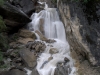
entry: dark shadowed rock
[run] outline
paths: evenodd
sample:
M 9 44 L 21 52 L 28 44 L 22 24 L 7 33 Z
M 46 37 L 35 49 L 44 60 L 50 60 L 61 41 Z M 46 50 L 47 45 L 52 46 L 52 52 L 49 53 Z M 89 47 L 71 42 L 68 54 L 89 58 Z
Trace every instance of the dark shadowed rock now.
M 28 75 L 26 73 L 22 71 L 17 69 L 14 69 L 9 71 L 3 72 L 1 72 L 0 75 Z
M 35 7 L 37 3 L 38 0 L 13 0 L 8 2 L 10 2 L 10 3 L 20 9 L 27 14 L 33 14 L 31 13 L 35 12 Z
M 65 63 L 70 61 L 66 56 L 64 59 Z
M 0 6 L 0 15 L 2 15 L 4 19 L 6 19 L 5 23 L 6 22 L 6 25 L 8 23 L 9 26 L 14 27 L 14 26 L 19 26 L 19 22 L 21 26 L 21 24 L 23 25 L 31 21 L 28 16 L 23 11 L 17 8 L 18 8 L 10 4 L 10 3 L 6 2 L 4 5 Z M 12 25 L 12 24 L 16 24 L 16 25 Z M 19 18 L 20 18 L 20 19 Z M 10 25 L 11 24 L 11 25 Z

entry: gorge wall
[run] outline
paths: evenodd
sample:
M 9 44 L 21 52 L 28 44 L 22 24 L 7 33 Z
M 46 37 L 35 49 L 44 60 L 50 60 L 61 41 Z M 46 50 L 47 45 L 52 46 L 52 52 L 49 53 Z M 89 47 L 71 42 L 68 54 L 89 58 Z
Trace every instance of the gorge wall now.
M 92 3 L 95 1 L 91 1 L 85 4 L 81 3 L 82 2 L 78 2 L 67 0 L 59 0 L 57 4 L 58 9 L 62 20 L 65 26 L 67 38 L 71 47 L 71 51 L 75 51 L 78 55 L 84 57 L 84 58 L 89 60 L 90 61 L 92 65 L 99 65 L 100 63 L 100 50 L 99 52 L 100 48 L 100 13 L 99 15 L 100 10 L 99 6 L 100 6 L 99 2 L 97 3 Z

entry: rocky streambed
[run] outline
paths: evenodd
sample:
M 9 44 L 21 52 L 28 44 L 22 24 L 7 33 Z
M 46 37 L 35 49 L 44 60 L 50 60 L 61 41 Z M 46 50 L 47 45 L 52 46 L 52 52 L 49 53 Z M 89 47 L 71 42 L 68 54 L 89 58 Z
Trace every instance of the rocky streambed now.
M 47 46 L 50 47 L 51 47 L 49 51 L 50 54 L 52 55 L 58 53 L 58 51 L 55 47 L 54 49 L 52 44 L 51 46 L 51 43 L 55 43 L 57 41 L 50 39 L 48 39 L 45 37 L 40 33 L 37 31 L 40 35 L 41 34 L 40 37 L 41 38 L 44 40 L 45 38 L 45 41 L 41 41 L 37 40 L 36 34 L 32 32 L 25 29 L 22 29 L 19 31 L 20 32 L 15 35 L 10 36 L 10 41 L 9 46 L 10 44 L 10 49 L 6 50 L 8 51 L 4 53 L 5 55 L 5 57 L 3 61 L 1 62 L 3 62 L 2 65 L 6 65 L 6 67 L 5 68 L 1 68 L 0 71 L 0 75 L 28 75 L 26 74 L 31 75 L 39 75 L 38 71 L 36 70 L 37 62 L 38 59 L 41 54 L 42 53 L 43 53 Z M 64 75 L 69 73 L 65 70 L 68 68 L 63 68 L 65 67 L 61 64 L 64 64 L 70 61 L 69 60 L 66 56 L 64 59 L 65 61 L 62 63 L 59 62 L 58 64 L 58 68 L 56 70 L 54 75 L 58 75 L 60 73 Z M 53 56 L 49 57 L 47 61 L 46 61 L 42 64 L 41 68 L 43 68 L 46 63 L 47 63 L 54 58 L 52 57 Z M 17 38 L 13 40 L 11 39 L 14 37 L 17 36 Z

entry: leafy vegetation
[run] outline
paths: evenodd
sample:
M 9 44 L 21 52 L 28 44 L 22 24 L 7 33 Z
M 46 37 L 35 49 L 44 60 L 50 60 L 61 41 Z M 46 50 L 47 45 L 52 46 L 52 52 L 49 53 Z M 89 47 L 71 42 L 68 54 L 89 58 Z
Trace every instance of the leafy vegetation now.
M 4 4 L 4 0 L 0 0 L 0 6 Z

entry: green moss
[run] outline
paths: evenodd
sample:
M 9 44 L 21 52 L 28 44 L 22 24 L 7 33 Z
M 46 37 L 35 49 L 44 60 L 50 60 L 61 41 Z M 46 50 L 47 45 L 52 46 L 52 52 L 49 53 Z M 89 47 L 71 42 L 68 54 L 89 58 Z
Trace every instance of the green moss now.
M 0 32 L 5 31 L 6 30 L 6 26 L 4 22 L 2 17 L 0 15 Z
M 4 33 L 0 33 L 0 49 L 4 50 L 3 49 L 5 50 L 6 49 L 8 48 L 8 41 L 6 36 L 4 35 L 2 34 Z

